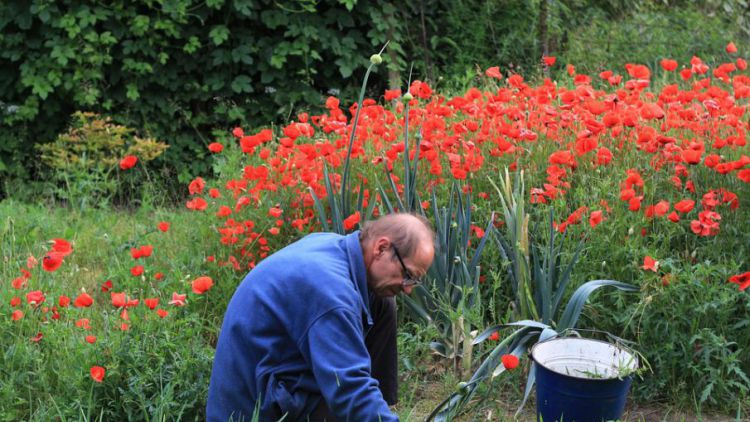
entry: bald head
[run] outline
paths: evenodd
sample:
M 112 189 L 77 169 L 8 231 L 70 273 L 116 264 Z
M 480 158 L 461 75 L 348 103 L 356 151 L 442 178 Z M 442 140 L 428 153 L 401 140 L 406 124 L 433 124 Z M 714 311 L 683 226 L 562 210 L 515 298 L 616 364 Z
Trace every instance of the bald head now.
M 376 220 L 368 221 L 362 226 L 360 236 L 360 242 L 365 245 L 381 237 L 388 237 L 395 247 L 406 256 L 410 256 L 414 254 L 418 247 L 423 247 L 428 246 L 434 250 L 434 244 L 435 234 L 429 221 L 422 216 L 406 213 L 393 213 L 381 217 Z

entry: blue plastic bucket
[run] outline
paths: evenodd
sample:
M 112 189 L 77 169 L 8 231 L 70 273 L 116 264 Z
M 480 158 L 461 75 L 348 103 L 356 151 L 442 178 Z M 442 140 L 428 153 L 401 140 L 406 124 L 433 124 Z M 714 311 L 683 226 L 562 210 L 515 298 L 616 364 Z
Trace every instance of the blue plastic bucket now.
M 537 402 L 537 420 L 544 422 L 599 422 L 619 419 L 622 415 L 632 378 L 627 374 L 632 374 L 638 367 L 638 361 L 636 356 L 622 348 L 603 341 L 578 338 L 560 338 L 537 343 L 531 350 L 531 357 L 535 363 Z

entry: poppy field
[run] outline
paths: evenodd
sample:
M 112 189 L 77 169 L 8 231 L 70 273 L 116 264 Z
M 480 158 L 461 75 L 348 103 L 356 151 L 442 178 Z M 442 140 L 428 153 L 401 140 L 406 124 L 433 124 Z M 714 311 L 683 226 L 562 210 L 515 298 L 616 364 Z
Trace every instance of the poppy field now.
M 596 279 L 615 280 L 638 287 L 635 293 L 600 292 L 584 309 L 578 326 L 603 330 L 632 342 L 650 366 L 633 385 L 632 402 L 740 417 L 750 416 L 750 170 L 749 123 L 750 74 L 744 54 L 729 42 L 721 63 L 706 63 L 697 56 L 683 63 L 665 57 L 655 69 L 635 63 L 589 75 L 547 56 L 539 66 L 560 71 L 557 79 L 530 80 L 495 66 L 475 76 L 476 85 L 460 93 L 442 93 L 421 80 L 358 103 L 328 96 L 323 113 L 300 113 L 280 128 L 237 128 L 204 145 L 214 174 L 196 175 L 185 189 L 186 201 L 166 207 L 145 201 L 132 210 L 49 208 L 8 199 L 0 204 L 0 334 L 4 342 L 0 359 L 0 420 L 163 420 L 203 418 L 213 353 L 224 310 L 239 281 L 263 258 L 305 234 L 323 230 L 334 216 L 328 197 L 350 179 L 350 212 L 339 216 L 345 231 L 356 230 L 362 221 L 404 206 L 407 197 L 429 218 L 453 200 L 453 189 L 471 200 L 472 221 L 466 247 L 471 256 L 486 237 L 506 231 L 497 185 L 507 172 L 524 181 L 529 237 L 543 240 L 550 212 L 554 232 L 584 242 L 580 258 L 571 276 L 573 285 Z M 429 344 L 439 333 L 400 304 L 403 399 L 396 409 L 404 420 L 421 420 L 467 376 L 430 350 Z M 489 243 L 479 258 L 477 304 L 465 318 L 475 330 L 510 322 L 515 311 L 502 254 Z M 519 406 L 529 357 L 502 355 L 502 364 L 513 372 L 481 386 L 468 414 L 484 415 Z M 150 167 L 135 155 L 122 156 L 113 171 L 147 180 Z M 508 333 L 500 329 L 472 351 L 477 362 Z M 574 241 L 562 253 L 573 254 Z

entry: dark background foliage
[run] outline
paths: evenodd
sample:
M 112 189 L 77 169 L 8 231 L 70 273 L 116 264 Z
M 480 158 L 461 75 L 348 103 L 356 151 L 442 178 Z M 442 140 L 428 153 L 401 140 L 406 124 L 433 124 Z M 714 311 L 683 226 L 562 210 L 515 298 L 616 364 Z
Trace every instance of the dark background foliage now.
M 184 183 L 195 175 L 210 172 L 203 157 L 214 133 L 240 125 L 246 128 L 290 121 L 301 110 L 316 111 L 328 94 L 341 97 L 345 104 L 354 101 L 354 92 L 366 68 L 368 57 L 388 41 L 387 62 L 371 80 L 370 95 L 377 96 L 387 87 L 404 87 L 410 63 L 414 63 L 413 78 L 428 81 L 441 89 L 462 89 L 474 82 L 479 70 L 498 64 L 503 72 L 520 72 L 528 78 L 541 75 L 539 63 L 542 54 L 557 55 L 560 63 L 574 63 L 583 72 L 594 72 L 605 66 L 618 69 L 628 60 L 653 65 L 665 55 L 685 62 L 694 54 L 705 56 L 720 53 L 729 39 L 739 44 L 746 37 L 748 8 L 741 0 L 723 0 L 654 2 L 617 0 L 550 0 L 520 1 L 498 0 L 419 0 L 402 3 L 384 0 L 168 0 L 162 1 L 8 0 L 0 3 L 0 180 L 0 198 L 19 182 L 41 177 L 33 144 L 49 142 L 66 129 L 73 111 L 95 111 L 171 145 L 165 156 L 152 165 L 160 168 L 161 179 L 173 184 Z

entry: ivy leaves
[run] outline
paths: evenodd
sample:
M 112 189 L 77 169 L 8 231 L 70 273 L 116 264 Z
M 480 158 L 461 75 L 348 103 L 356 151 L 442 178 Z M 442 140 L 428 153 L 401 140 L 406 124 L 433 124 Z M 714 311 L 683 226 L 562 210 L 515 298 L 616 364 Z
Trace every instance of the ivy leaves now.
M 166 2 L 114 3 L 105 6 L 94 3 L 9 0 L 0 4 L 0 72 L 5 78 L 0 83 L 0 98 L 20 111 L 12 114 L 0 114 L 0 123 L 31 128 L 19 144 L 46 142 L 67 123 L 70 110 L 89 110 L 106 113 L 127 126 L 146 129 L 152 136 L 169 141 L 173 146 L 164 157 L 180 171 L 179 180 L 188 180 L 191 172 L 200 171 L 184 165 L 194 151 L 201 150 L 200 139 L 210 136 L 211 130 L 239 125 L 249 126 L 270 123 L 279 116 L 294 113 L 300 106 L 308 109 L 322 104 L 321 97 L 333 87 L 345 96 L 356 89 L 355 72 L 365 70 L 367 63 L 361 53 L 381 44 L 390 28 L 396 28 L 402 23 L 391 15 L 383 17 L 383 8 L 391 3 L 383 0 L 366 3 L 349 0 L 258 1 L 246 0 L 171 0 Z

